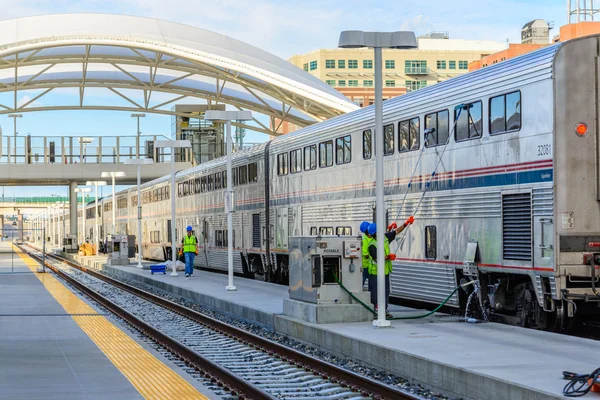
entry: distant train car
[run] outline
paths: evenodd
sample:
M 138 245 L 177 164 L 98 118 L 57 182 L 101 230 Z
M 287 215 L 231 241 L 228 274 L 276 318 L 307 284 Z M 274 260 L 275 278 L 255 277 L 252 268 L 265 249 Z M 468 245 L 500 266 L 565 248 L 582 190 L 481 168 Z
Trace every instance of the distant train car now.
M 481 300 L 489 311 L 511 323 L 530 326 L 564 328 L 572 322 L 575 313 L 599 315 L 600 298 L 596 265 L 600 263 L 600 249 L 600 188 L 598 118 L 600 88 L 595 74 L 600 37 L 592 36 L 551 46 L 384 102 L 383 132 L 375 137 L 373 107 L 368 107 L 305 128 L 233 155 L 236 208 L 234 215 L 235 272 L 271 281 L 285 282 L 288 274 L 288 237 L 292 235 L 357 235 L 360 221 L 374 219 L 374 137 L 384 141 L 386 211 L 389 222 L 415 214 L 416 222 L 408 229 L 404 246 L 391 245 L 397 256 L 391 277 L 392 297 L 439 304 L 466 274 L 481 281 Z M 223 196 L 226 180 L 224 157 L 177 174 L 177 241 L 181 240 L 186 225 L 193 225 L 199 239 L 201 254 L 196 259 L 197 266 L 226 269 L 227 227 Z M 169 179 L 165 177 L 143 185 L 143 256 L 159 260 L 167 257 L 170 231 Z M 130 188 L 127 221 L 131 233 L 137 207 Z M 464 308 L 463 296 L 455 295 L 448 304 Z M 464 261 L 475 263 L 468 272 Z M 467 258 L 469 245 L 476 250 Z

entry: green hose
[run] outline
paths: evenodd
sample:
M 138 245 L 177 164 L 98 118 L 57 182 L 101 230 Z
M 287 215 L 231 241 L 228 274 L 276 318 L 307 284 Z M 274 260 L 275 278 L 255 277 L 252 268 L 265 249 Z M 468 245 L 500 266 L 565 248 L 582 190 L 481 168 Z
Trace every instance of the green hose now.
M 433 310 L 425 314 L 414 316 L 395 317 L 386 319 L 390 320 L 403 320 L 418 319 L 427 317 L 433 314 L 443 307 L 450 299 L 462 286 L 459 285 L 450 293 L 444 301 Z M 338 285 L 352 298 L 359 303 L 369 311 L 375 315 L 378 313 L 372 308 L 360 300 L 349 291 L 338 279 L 335 273 L 333 273 L 334 278 Z

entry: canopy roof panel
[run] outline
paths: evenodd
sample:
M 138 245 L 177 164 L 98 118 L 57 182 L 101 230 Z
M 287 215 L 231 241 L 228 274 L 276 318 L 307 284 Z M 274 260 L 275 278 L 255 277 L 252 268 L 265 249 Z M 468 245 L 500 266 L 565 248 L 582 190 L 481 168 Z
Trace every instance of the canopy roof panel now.
M 186 25 L 154 19 L 119 15 L 91 14 L 67 14 L 31 17 L 0 21 L 0 93 L 15 92 L 13 104 L 0 104 L 0 113 L 84 108 L 85 89 L 92 87 L 108 88 L 118 96 L 129 100 L 131 107 L 111 107 L 110 101 L 96 109 L 133 110 L 169 114 L 175 114 L 171 107 L 177 102 L 186 102 L 185 98 L 203 99 L 209 104 L 223 103 L 270 117 L 271 125 L 267 126 L 255 119 L 257 125 L 246 128 L 277 135 L 275 119 L 303 126 L 354 110 L 356 106 L 341 94 L 315 77 L 280 58 L 255 47 L 220 34 Z M 48 102 L 34 102 L 39 98 L 58 88 L 78 88 L 80 100 L 71 107 L 62 106 L 55 108 Z M 19 106 L 17 92 L 42 89 L 38 97 Z M 153 91 L 175 95 L 171 101 L 158 103 L 152 100 Z M 140 91 L 143 102 L 134 101 L 123 93 L 124 89 Z

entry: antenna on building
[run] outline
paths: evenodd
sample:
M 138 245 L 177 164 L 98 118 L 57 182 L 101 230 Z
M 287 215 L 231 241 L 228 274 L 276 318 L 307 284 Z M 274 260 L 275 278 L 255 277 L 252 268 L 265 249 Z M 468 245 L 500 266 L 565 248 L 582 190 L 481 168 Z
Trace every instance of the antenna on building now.
M 600 0 L 567 0 L 567 23 L 578 23 L 584 21 L 594 21 L 596 14 L 600 13 Z

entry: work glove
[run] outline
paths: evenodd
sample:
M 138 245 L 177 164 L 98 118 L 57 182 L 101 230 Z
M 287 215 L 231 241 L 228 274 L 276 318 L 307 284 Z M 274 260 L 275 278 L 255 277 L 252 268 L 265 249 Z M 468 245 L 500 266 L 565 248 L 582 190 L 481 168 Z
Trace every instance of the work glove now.
M 385 257 L 386 260 L 390 260 L 392 261 L 396 259 L 396 254 L 390 254 Z
M 404 226 L 406 226 L 410 225 L 414 223 L 414 216 L 411 216 L 405 221 Z
M 388 231 L 391 231 L 397 229 L 397 224 L 394 222 L 388 226 Z
M 196 251 L 195 254 L 197 257 L 199 255 L 198 251 Z

